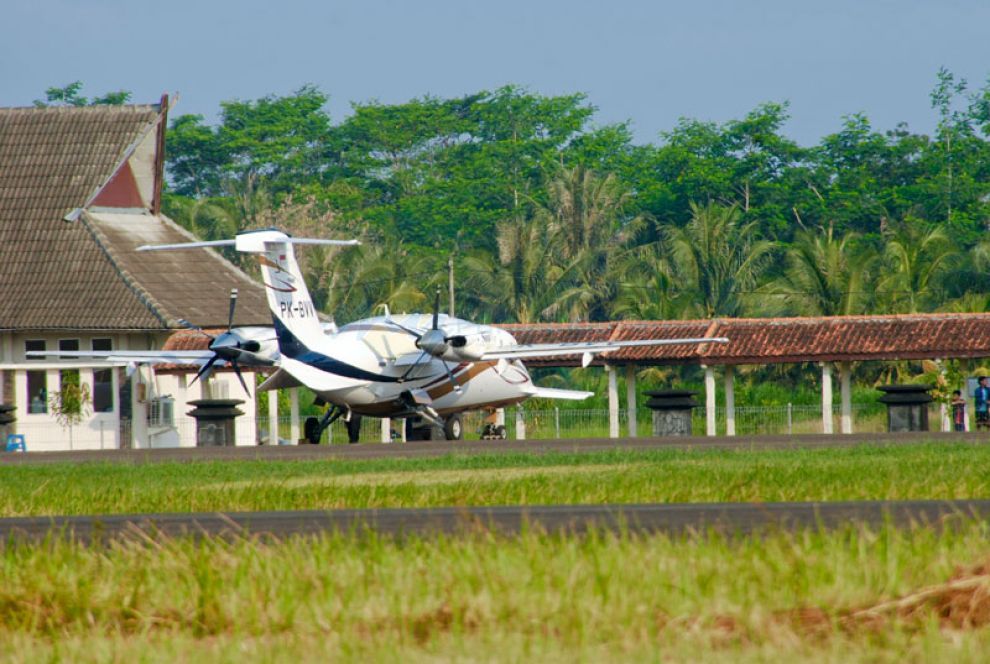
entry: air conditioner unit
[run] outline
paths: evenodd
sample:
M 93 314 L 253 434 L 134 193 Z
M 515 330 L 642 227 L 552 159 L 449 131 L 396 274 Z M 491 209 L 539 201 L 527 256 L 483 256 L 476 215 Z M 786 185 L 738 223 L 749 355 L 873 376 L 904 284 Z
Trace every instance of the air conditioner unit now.
M 208 399 L 228 399 L 229 397 L 228 382 L 223 382 L 211 380 L 206 382 L 203 389 L 203 398 Z
M 147 423 L 150 428 L 174 428 L 174 399 L 168 396 L 153 398 L 148 402 Z

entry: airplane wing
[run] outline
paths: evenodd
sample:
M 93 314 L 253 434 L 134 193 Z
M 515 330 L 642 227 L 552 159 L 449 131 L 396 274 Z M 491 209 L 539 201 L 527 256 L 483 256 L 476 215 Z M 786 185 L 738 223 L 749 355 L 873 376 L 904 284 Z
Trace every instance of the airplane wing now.
M 515 345 L 486 350 L 482 356 L 481 360 L 518 359 L 582 354 L 582 366 L 588 366 L 596 354 L 605 353 L 628 347 L 712 343 L 727 343 L 728 339 L 724 337 L 639 340 L 591 342 L 571 342 Z
M 579 401 L 591 397 L 595 393 L 588 391 L 580 391 L 534 386 L 534 390 L 531 395 L 532 397 L 565 400 L 572 400 Z
M 169 351 L 142 350 L 136 351 L 119 350 L 105 351 L 56 351 L 29 351 L 25 353 L 27 357 L 42 358 L 75 358 L 104 360 L 116 364 L 128 364 L 132 363 L 145 364 L 204 364 L 214 357 L 214 352 L 209 350 Z

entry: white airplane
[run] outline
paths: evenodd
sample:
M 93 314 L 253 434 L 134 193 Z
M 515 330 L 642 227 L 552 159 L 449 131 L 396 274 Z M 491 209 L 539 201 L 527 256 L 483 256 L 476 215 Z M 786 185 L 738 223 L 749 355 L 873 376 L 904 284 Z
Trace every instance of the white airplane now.
M 139 251 L 187 249 L 233 245 L 237 251 L 257 255 L 275 327 L 231 327 L 238 293 L 232 290 L 227 331 L 211 338 L 208 351 L 58 351 L 31 353 L 38 356 L 52 355 L 100 358 L 128 364 L 168 362 L 201 364 L 197 378 L 208 376 L 215 364 L 230 364 L 248 391 L 239 366 L 274 366 L 278 368 L 258 389 L 267 390 L 306 386 L 327 409 L 322 418 L 308 418 L 303 431 L 311 443 L 318 443 L 324 430 L 339 417 L 345 419 L 351 443 L 358 440 L 362 416 L 405 418 L 407 441 L 432 438 L 462 439 L 463 432 L 462 412 L 483 409 L 490 414 L 482 434 L 483 438 L 505 438 L 505 427 L 495 424 L 495 410 L 535 397 L 581 401 L 593 393 L 535 386 L 522 360 L 533 357 L 580 355 L 584 367 L 597 355 L 625 347 L 727 342 L 724 337 L 536 344 L 521 345 L 505 330 L 439 314 L 439 290 L 433 314 L 386 315 L 359 320 L 338 328 L 320 321 L 294 256 L 293 245 L 357 245 L 357 241 L 294 238 L 276 229 L 240 232 L 234 239 L 138 247 Z
M 336 329 L 322 326 L 294 256 L 293 245 L 355 245 L 359 242 L 294 238 L 276 229 L 240 232 L 235 239 L 142 247 L 138 250 L 164 250 L 233 245 L 237 251 L 257 255 L 273 320 L 277 354 L 265 347 L 265 335 L 259 331 L 246 337 L 231 329 L 210 342 L 212 357 L 200 372 L 204 373 L 219 359 L 237 363 L 273 364 L 278 369 L 258 388 L 262 390 L 306 386 L 328 407 L 323 417 L 306 420 L 305 433 L 310 442 L 319 442 L 322 432 L 339 417 L 346 421 L 351 442 L 357 441 L 361 416 L 406 418 L 407 440 L 436 437 L 463 438 L 462 412 L 476 410 L 494 411 L 533 397 L 582 400 L 593 393 L 535 386 L 521 360 L 531 357 L 581 355 L 584 367 L 597 355 L 624 347 L 727 342 L 726 338 L 700 338 L 521 345 L 505 330 L 439 314 L 439 291 L 433 315 L 413 314 L 362 319 Z M 505 437 L 504 427 L 496 428 L 492 417 L 483 434 L 487 437 Z

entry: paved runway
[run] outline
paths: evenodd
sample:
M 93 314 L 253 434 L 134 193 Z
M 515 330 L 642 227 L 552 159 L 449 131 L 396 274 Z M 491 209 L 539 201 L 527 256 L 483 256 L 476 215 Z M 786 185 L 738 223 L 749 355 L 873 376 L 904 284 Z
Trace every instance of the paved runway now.
M 280 537 L 328 532 L 372 532 L 383 535 L 426 535 L 490 530 L 511 535 L 526 527 L 549 532 L 583 533 L 590 528 L 648 533 L 664 532 L 672 534 L 711 529 L 730 534 L 817 527 L 829 529 L 855 523 L 877 526 L 888 522 L 896 525 L 929 524 L 940 527 L 970 519 L 990 521 L 990 500 L 968 500 L 960 501 L 891 501 L 775 503 L 747 503 L 517 506 L 474 508 L 388 509 L 116 515 L 61 517 L 32 517 L 0 519 L 0 542 L 41 540 L 56 532 L 86 543 L 117 538 L 142 538 L 158 536 L 207 535 L 237 537 L 246 535 Z
M 606 438 L 508 441 L 422 441 L 407 443 L 381 444 L 178 448 L 145 450 L 103 450 L 54 452 L 0 453 L 0 465 L 94 462 L 117 463 L 136 463 L 247 460 L 313 460 L 339 458 L 360 459 L 435 457 L 453 453 L 469 455 L 507 453 L 576 453 L 619 449 L 630 450 L 655 449 L 770 449 L 855 447 L 863 444 L 880 445 L 908 445 L 932 442 L 964 442 L 976 444 L 990 444 L 990 434 L 986 433 L 867 433 L 847 435 L 827 435 L 817 434 L 795 435 L 720 437 L 623 438 L 611 440 Z

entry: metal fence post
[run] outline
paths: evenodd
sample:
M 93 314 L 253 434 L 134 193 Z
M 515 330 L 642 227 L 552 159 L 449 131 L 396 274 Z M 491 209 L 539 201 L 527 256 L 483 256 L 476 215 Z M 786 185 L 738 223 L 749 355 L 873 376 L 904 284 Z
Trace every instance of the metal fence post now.
M 554 407 L 555 425 L 555 434 L 557 439 L 561 438 L 560 420 L 560 416 L 559 407 Z
M 792 403 L 789 402 L 787 405 L 787 429 L 788 435 L 793 435 L 793 408 Z

